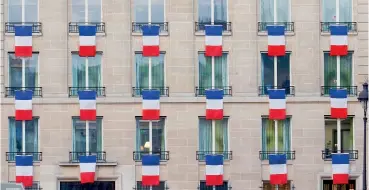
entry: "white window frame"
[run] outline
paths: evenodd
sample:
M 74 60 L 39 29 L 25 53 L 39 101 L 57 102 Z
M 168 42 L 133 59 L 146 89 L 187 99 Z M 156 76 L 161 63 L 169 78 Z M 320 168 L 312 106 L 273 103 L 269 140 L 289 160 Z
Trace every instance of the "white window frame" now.
M 291 62 L 292 58 L 292 52 L 290 51 L 286 51 L 286 55 L 289 54 L 289 75 L 290 83 L 290 87 L 295 86 L 293 85 L 292 74 L 292 66 Z M 260 86 L 261 84 L 262 86 L 264 78 L 263 80 L 263 77 L 262 79 L 263 73 L 261 73 L 262 69 L 263 71 L 264 69 L 262 54 L 266 54 L 269 52 L 265 51 L 261 51 L 260 58 L 261 63 L 261 67 L 260 71 L 261 77 L 260 77 L 261 79 L 260 84 L 261 82 Z M 277 70 L 276 68 L 277 72 L 273 74 L 276 76 L 278 76 L 278 69 Z M 275 84 L 274 78 L 273 81 Z M 324 68 L 324 65 L 323 66 Z M 273 85 L 274 87 L 274 84 Z
M 352 54 L 352 58 L 351 69 L 352 67 L 351 77 L 352 79 L 351 86 L 354 86 L 355 82 L 355 76 L 354 78 L 355 70 L 355 59 L 354 54 L 355 52 L 350 50 L 347 52 Z M 323 77 L 321 77 L 321 85 L 322 83 L 324 87 L 325 82 L 324 80 L 325 74 L 324 67 L 325 63 L 325 59 L 324 58 L 326 53 L 329 54 L 329 51 L 323 51 L 323 55 L 321 59 L 321 60 L 323 64 L 321 66 L 321 73 Z M 337 63 L 337 58 L 339 57 L 336 57 L 336 61 Z M 337 73 L 336 74 L 337 76 Z
M 40 87 L 40 79 L 41 81 L 40 76 L 40 55 L 42 55 L 38 52 L 32 52 L 32 57 L 33 55 L 34 54 L 38 54 L 37 67 L 37 76 L 38 80 L 37 83 L 37 87 Z M 9 87 L 11 87 L 10 84 L 10 77 L 11 79 L 10 72 L 10 63 L 9 54 L 14 54 L 15 56 L 15 52 L 8 52 L 7 55 L 7 60 L 8 74 L 7 78 L 8 82 L 7 83 Z
M 102 116 L 97 116 L 97 119 L 101 119 L 101 152 L 105 151 L 104 150 L 104 124 L 103 120 L 104 122 L 104 117 Z M 74 123 L 74 119 L 79 119 L 77 120 L 81 121 L 79 116 L 73 116 L 72 119 L 72 137 L 74 136 L 73 133 L 75 133 L 74 130 L 75 128 Z M 75 151 L 73 145 L 75 139 L 73 137 L 72 139 L 72 151 Z M 97 120 L 96 121 L 97 123 Z M 85 129 L 86 131 L 86 128 Z
M 227 84 L 224 86 L 230 86 L 230 59 L 229 61 L 230 57 L 230 52 L 228 51 L 222 51 L 222 56 L 223 58 L 223 54 L 227 54 L 226 65 L 227 63 Z M 198 87 L 200 84 L 200 78 L 199 61 L 199 54 L 204 54 L 204 55 L 206 59 L 205 52 L 206 51 L 198 51 L 197 53 L 196 72 L 196 76 L 197 78 L 196 83 Z M 212 75 L 211 76 L 212 78 Z
M 352 18 L 351 22 L 353 22 L 355 19 L 354 9 L 355 9 L 354 7 L 355 5 L 353 1 L 355 0 L 351 0 L 351 4 L 352 10 L 351 9 L 352 14 Z M 320 18 L 321 22 L 323 22 L 323 18 L 324 12 L 325 11 L 322 5 L 321 7 L 320 14 L 321 14 Z M 339 0 L 335 0 L 336 3 L 335 4 L 339 3 Z M 322 0 L 325 1 L 333 1 L 331 0 Z M 321 3 L 323 3 L 322 1 Z M 334 22 L 333 20 L 332 22 Z
M 225 0 L 226 2 L 226 8 L 227 12 L 226 17 L 226 22 L 228 23 L 230 19 L 229 18 L 229 0 Z M 195 3 L 196 5 L 195 4 L 196 8 L 196 15 L 197 13 L 196 17 L 196 21 L 199 22 L 198 18 L 199 16 L 199 3 Z M 216 1 L 214 0 L 209 0 L 210 2 L 212 1 Z M 198 2 L 202 0 L 197 0 Z M 211 4 L 209 8 L 211 9 Z M 215 3 L 212 4 L 215 5 Z
M 151 121 L 146 120 L 142 120 L 142 117 L 141 116 L 137 118 L 139 118 L 138 120 L 136 117 L 135 122 L 136 120 L 136 126 L 138 121 L 140 124 L 141 122 L 144 123 L 154 122 L 158 122 L 163 118 L 163 131 L 164 145 L 164 149 L 166 149 L 162 151 L 168 151 L 167 148 L 167 126 L 166 128 L 167 117 L 163 116 L 162 117 L 161 115 L 159 120 Z M 138 149 L 136 142 L 135 143 L 135 150 L 139 150 Z M 136 132 L 135 136 L 135 140 L 137 139 L 137 135 L 136 137 L 137 132 Z M 136 129 L 137 130 L 137 126 Z
M 356 150 L 356 145 L 355 130 L 355 115 L 349 115 L 349 117 L 347 117 L 352 119 L 352 137 L 353 135 L 352 140 L 352 150 Z M 327 120 L 326 116 L 330 116 L 329 115 L 325 115 L 324 120 L 324 122 Z M 326 126 L 324 123 L 324 135 L 325 135 L 325 130 Z M 326 140 L 324 137 L 324 144 Z M 336 125 L 336 129 L 337 131 L 337 127 Z M 329 118 L 328 119 L 329 121 Z M 325 148 L 325 145 L 324 146 Z
M 37 16 L 37 21 L 35 22 L 39 22 L 40 20 L 40 13 L 39 15 L 40 9 L 40 0 L 37 0 L 37 14 L 36 12 Z M 8 12 L 7 17 L 8 15 L 7 20 L 9 20 L 10 16 L 10 12 L 9 7 L 10 9 L 9 2 L 12 0 L 8 0 L 7 9 L 7 14 Z M 26 9 L 25 4 L 22 3 L 22 0 L 20 0 L 21 2 L 21 6 L 25 8 L 23 9 Z M 21 13 L 21 18 L 23 15 L 22 16 L 23 12 L 21 12 Z
M 133 19 L 133 22 L 137 22 L 135 16 L 135 11 L 136 7 L 135 6 L 135 1 L 137 0 L 131 0 L 132 5 L 133 5 L 132 11 L 133 17 L 132 15 Z M 163 12 L 164 16 L 163 14 L 164 21 L 163 21 L 164 23 L 167 22 L 166 13 L 167 12 L 166 9 L 166 0 L 163 0 L 164 10 L 163 8 Z M 148 9 L 152 10 L 152 7 L 149 7 L 149 1 L 153 1 L 154 0 L 146 0 L 147 2 L 148 8 Z M 148 17 L 152 17 L 152 15 L 148 15 Z M 150 4 L 151 6 L 152 4 L 152 3 Z M 152 14 L 152 11 L 151 12 Z
M 288 21 L 286 22 L 292 22 L 292 11 L 291 0 L 288 0 L 289 14 Z M 256 1 L 259 3 L 259 17 L 258 15 L 259 22 L 263 22 L 265 21 L 262 21 L 261 17 L 262 11 L 263 10 L 261 6 L 262 5 L 260 1 Z M 274 8 L 276 5 L 276 3 L 274 3 L 273 6 L 273 11 L 274 9 Z M 278 1 L 280 0 L 274 0 L 274 2 Z M 273 12 L 274 15 L 274 11 Z M 277 13 L 278 15 L 278 12 Z
M 100 0 L 100 7 L 101 15 L 100 22 L 103 22 L 103 0 Z M 71 2 L 70 7 L 71 5 L 71 15 L 72 13 L 71 18 L 72 20 L 73 10 L 73 2 Z M 85 1 L 84 4 L 84 7 L 86 11 L 86 3 L 85 3 L 87 1 L 88 3 L 88 0 L 84 0 L 83 1 Z M 86 23 L 86 19 L 88 20 L 88 15 L 87 13 L 87 18 L 86 18 L 85 17 L 85 21 Z M 77 0 L 72 0 L 70 1 L 75 1 Z M 82 1 L 83 0 L 80 0 L 77 1 Z M 88 7 L 87 8 L 88 10 Z
M 227 142 L 228 146 L 227 147 L 227 151 L 229 152 L 231 151 L 230 147 L 231 147 L 230 141 L 231 143 L 230 138 L 230 127 L 229 129 L 230 123 L 230 118 L 232 118 L 228 116 L 224 116 L 222 120 L 220 120 L 218 121 L 223 121 L 225 119 L 227 119 Z M 207 117 L 203 116 L 198 117 L 199 121 L 200 119 L 204 119 Z M 230 160 L 229 158 L 226 160 Z M 208 151 L 213 151 L 211 150 L 210 150 Z M 222 151 L 225 152 L 225 150 Z M 212 135 L 214 134 L 213 132 Z M 213 140 L 213 135 L 212 138 Z M 199 147 L 198 148 L 199 150 Z
M 292 140 L 293 135 L 292 124 L 293 126 L 292 122 L 293 120 L 291 115 L 287 115 L 286 119 L 289 118 L 290 120 L 290 130 L 289 128 L 290 137 L 289 142 L 290 140 L 290 151 L 292 152 L 294 150 L 293 147 L 293 140 Z M 261 136 L 260 147 L 263 147 L 263 135 L 262 137 L 263 131 L 263 119 L 267 119 L 273 122 L 275 121 L 269 119 L 267 115 L 263 115 L 261 118 L 261 124 L 260 122 L 261 130 L 260 132 Z M 273 135 L 275 139 L 275 132 Z M 262 151 L 264 151 L 263 149 Z
M 104 78 L 103 75 L 104 77 L 103 72 L 103 53 L 102 51 L 98 51 L 95 53 L 100 55 L 98 56 L 101 56 L 100 66 L 101 74 L 100 72 L 101 77 L 100 75 L 101 81 L 101 86 L 99 87 L 104 87 L 104 83 L 103 78 Z M 71 78 L 72 84 L 71 86 L 73 86 L 73 75 L 72 77 L 73 73 L 73 54 L 77 54 L 78 56 L 78 52 L 76 51 L 72 51 L 71 54 L 71 65 L 72 63 L 71 70 L 72 68 L 71 74 L 72 80 Z

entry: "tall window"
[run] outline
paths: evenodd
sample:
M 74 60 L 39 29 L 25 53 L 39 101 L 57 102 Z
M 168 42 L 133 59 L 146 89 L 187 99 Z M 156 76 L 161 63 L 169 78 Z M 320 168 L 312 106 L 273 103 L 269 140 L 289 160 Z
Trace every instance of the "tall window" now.
M 271 186 L 270 181 L 263 181 L 263 189 L 261 190 L 277 190 L 277 189 L 276 185 L 272 185 Z M 278 189 L 281 190 L 293 190 L 292 186 L 291 181 L 287 181 L 287 184 L 283 185 L 279 185 Z
M 330 57 L 329 52 L 324 52 L 324 85 L 327 86 L 337 86 L 337 59 L 339 59 L 335 56 L 331 56 Z M 348 52 L 350 53 L 346 56 L 340 56 L 340 86 L 352 86 L 353 82 L 352 71 L 352 66 L 353 52 Z M 325 93 L 329 93 L 329 90 Z
M 136 69 L 136 87 L 139 88 L 148 88 L 149 86 L 149 58 L 142 55 L 142 53 L 136 53 L 135 55 Z M 165 53 L 161 52 L 159 56 L 157 57 L 151 57 L 151 69 L 152 74 L 151 78 L 152 80 L 152 84 L 151 84 L 153 88 L 160 88 L 158 89 L 164 88 L 165 84 L 164 77 L 164 59 Z
M 276 4 L 274 4 L 274 0 L 261 0 L 260 2 L 261 22 L 274 22 L 274 8 L 275 6 L 277 11 L 276 15 L 277 15 L 276 21 L 279 22 L 290 22 L 290 0 L 276 0 Z
M 226 23 L 227 21 L 228 11 L 227 4 L 227 0 L 214 0 L 214 22 L 217 23 Z M 211 23 L 211 1 L 213 0 L 198 0 L 198 22 L 201 23 Z
M 87 6 L 88 12 L 87 22 L 101 22 L 102 15 L 101 8 L 102 10 L 102 6 L 101 4 L 102 0 L 88 0 L 88 5 L 86 5 L 84 0 L 72 0 L 72 22 L 86 22 L 85 13 L 86 6 Z
M 8 0 L 8 21 L 11 22 L 22 22 L 22 0 Z M 38 22 L 38 0 L 26 0 L 24 6 L 25 10 L 24 15 L 25 13 L 25 18 L 24 22 Z
M 85 57 L 81 57 L 80 58 L 78 54 L 73 53 L 72 56 L 72 79 L 73 87 L 86 87 L 86 59 Z M 102 54 L 96 54 L 96 56 L 94 57 L 88 57 L 88 86 L 91 87 L 100 87 L 102 86 L 101 67 Z
M 349 184 L 333 184 L 333 180 L 322 180 L 323 182 L 323 189 L 321 190 L 347 190 L 345 189 L 351 190 L 355 190 L 356 188 L 356 180 L 352 180 L 350 179 L 348 183 Z
M 34 117 L 33 120 L 29 121 L 25 121 L 25 134 L 25 151 L 28 152 L 33 153 L 33 159 L 36 160 L 40 157 L 37 156 L 38 150 L 38 118 Z M 22 121 L 16 121 L 14 117 L 9 117 L 9 152 L 22 152 Z M 13 154 L 10 156 L 10 160 L 15 160 L 15 155 L 17 154 Z
M 148 9 L 149 9 L 148 0 L 134 0 L 135 16 L 135 22 L 140 23 L 148 23 L 149 19 L 148 21 L 149 16 Z M 164 17 L 165 11 L 164 0 L 151 0 L 151 22 L 154 23 L 164 23 Z
M 330 153 L 335 152 L 333 153 L 337 152 L 338 148 L 337 143 L 338 143 L 337 136 L 337 121 L 336 119 L 332 119 L 327 116 L 325 118 L 325 146 L 326 158 L 331 158 Z M 341 152 L 351 153 L 351 150 L 353 150 L 353 117 L 348 117 L 347 119 L 343 120 L 341 120 Z
M 15 53 L 10 53 L 8 54 L 9 62 L 9 86 L 12 87 L 22 87 L 22 59 L 15 57 Z M 33 53 L 32 57 L 28 59 L 25 59 L 25 87 L 38 87 L 38 53 Z
M 336 3 L 339 3 L 339 22 L 352 22 L 352 8 L 353 10 L 352 4 L 352 0 L 323 0 L 322 2 L 322 6 L 323 22 L 336 22 Z

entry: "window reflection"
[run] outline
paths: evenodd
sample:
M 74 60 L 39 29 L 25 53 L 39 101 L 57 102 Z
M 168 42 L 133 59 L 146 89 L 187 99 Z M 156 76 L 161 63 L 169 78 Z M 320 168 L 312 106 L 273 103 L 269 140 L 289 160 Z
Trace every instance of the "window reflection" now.
M 135 0 L 134 4 L 135 10 L 135 22 L 139 22 L 146 23 L 148 22 L 148 16 L 149 18 L 148 11 L 149 7 L 148 6 L 148 0 Z M 151 22 L 159 23 L 163 23 L 164 21 L 164 16 L 165 10 L 164 12 L 165 7 L 164 4 L 164 0 L 152 0 L 151 3 Z
M 8 18 L 9 22 L 22 22 L 22 0 L 9 0 L 8 3 Z M 24 22 L 38 22 L 38 0 L 26 0 L 25 3 L 25 18 Z
M 102 13 L 101 10 L 101 0 L 89 0 L 88 3 L 88 15 L 87 22 L 101 22 Z M 72 0 L 72 22 L 86 22 L 85 14 L 85 10 L 86 6 L 84 1 L 78 0 Z
M 22 87 L 22 61 L 20 58 L 16 58 L 14 53 L 9 53 L 9 86 L 12 87 Z M 31 58 L 25 59 L 25 86 L 28 87 L 37 87 L 38 85 L 38 54 L 33 54 Z
M 198 22 L 203 23 L 211 22 L 211 0 L 198 0 Z M 214 22 L 227 22 L 227 0 L 214 0 Z

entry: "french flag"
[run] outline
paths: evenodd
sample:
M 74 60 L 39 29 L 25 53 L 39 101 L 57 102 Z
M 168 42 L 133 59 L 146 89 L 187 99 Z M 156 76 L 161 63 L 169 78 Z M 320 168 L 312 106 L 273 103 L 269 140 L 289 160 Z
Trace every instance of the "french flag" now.
M 285 26 L 276 26 L 272 25 L 274 26 L 267 26 L 268 40 L 268 56 L 284 56 L 285 54 Z
M 223 155 L 206 155 L 205 159 L 206 161 L 206 172 L 205 170 L 206 176 L 206 186 L 212 186 L 223 185 Z
M 340 119 L 346 119 L 347 117 L 347 90 L 345 89 L 330 89 L 331 107 L 331 118 Z
M 82 57 L 94 57 L 96 54 L 96 34 L 97 26 L 95 25 L 80 25 L 79 28 L 79 56 Z
M 16 155 L 15 161 L 16 167 L 16 183 L 22 183 L 24 187 L 32 187 L 33 183 L 33 156 L 31 155 Z
M 160 156 L 158 155 L 142 155 L 142 185 L 145 186 L 155 186 L 159 185 L 160 173 L 159 175 L 160 165 Z
M 270 184 L 273 185 L 283 185 L 287 183 L 287 168 L 286 161 L 287 163 L 286 154 L 271 154 L 273 155 L 269 155 L 269 159 L 270 175 Z
M 32 57 L 32 26 L 30 25 L 23 25 L 19 26 L 14 26 L 15 32 L 15 56 L 18 57 Z
M 348 26 L 346 25 L 331 25 L 330 28 L 331 34 L 330 39 L 331 43 L 330 48 L 330 55 L 333 56 L 344 56 L 348 54 Z
M 158 90 L 142 90 L 142 95 L 143 99 L 142 106 L 142 120 L 159 120 L 160 118 L 160 91 Z
M 84 91 L 78 91 L 80 106 L 80 120 L 88 120 L 95 121 L 96 119 L 96 92 L 94 91 L 86 90 Z
M 159 35 L 160 27 L 157 25 L 144 25 L 143 27 L 142 25 L 143 37 L 143 56 L 159 56 L 160 52 L 159 47 Z
M 94 183 L 96 167 L 96 163 L 97 159 L 96 155 L 90 155 L 88 156 L 79 156 L 80 166 L 80 179 L 82 184 L 87 183 Z
M 219 120 L 223 119 L 223 90 L 221 89 L 209 89 L 205 91 L 206 99 L 206 119 L 209 120 Z
M 16 91 L 15 92 L 15 120 L 19 121 L 28 120 L 32 120 L 33 115 L 32 110 L 32 101 L 33 91 L 27 90 L 18 90 Z
M 271 89 L 268 91 L 269 95 L 269 119 L 274 120 L 284 120 L 286 117 L 286 94 L 285 89 Z
M 205 56 L 222 56 L 222 36 L 223 26 L 221 25 L 206 25 L 205 28 Z
M 333 177 L 332 175 L 333 180 L 333 184 L 348 184 L 349 178 L 349 154 L 347 153 L 332 153 L 332 171 Z

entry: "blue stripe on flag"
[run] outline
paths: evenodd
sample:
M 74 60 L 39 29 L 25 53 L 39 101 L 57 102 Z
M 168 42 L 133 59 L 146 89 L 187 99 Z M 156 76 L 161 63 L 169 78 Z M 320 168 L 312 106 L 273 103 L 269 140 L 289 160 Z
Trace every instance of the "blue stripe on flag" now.
M 79 36 L 96 36 L 97 26 L 95 25 L 82 25 L 78 26 L 79 28 Z
M 222 36 L 223 26 L 221 25 L 205 25 L 205 35 L 208 36 Z
M 30 25 L 22 25 L 20 26 L 14 26 L 15 32 L 15 36 L 32 36 L 32 26 Z
M 269 36 L 284 36 L 285 34 L 285 26 L 283 25 L 270 25 L 265 28 L 267 28 L 267 32 Z
M 156 166 L 160 165 L 160 156 L 158 155 L 142 155 L 142 165 L 147 166 Z
M 141 27 L 143 34 L 143 36 L 159 36 L 160 26 L 156 25 L 145 25 Z
M 223 94 L 224 94 L 222 89 L 208 89 L 206 90 L 205 91 L 206 99 L 223 99 Z
M 223 155 L 206 155 L 205 157 L 206 165 L 223 165 Z
M 286 154 L 272 154 L 270 155 L 269 156 L 269 164 L 271 165 L 286 164 L 287 161 Z
M 16 166 L 32 166 L 33 164 L 33 156 L 31 155 L 16 155 L 15 162 Z
M 142 95 L 143 99 L 148 100 L 159 100 L 160 98 L 160 91 L 158 90 L 142 90 Z
M 347 36 L 348 34 L 348 26 L 346 25 L 330 25 L 331 36 L 332 35 L 338 35 Z
M 86 90 L 82 91 L 78 91 L 79 100 L 96 100 L 96 91 L 90 90 Z
M 34 91 L 28 90 L 16 90 L 15 93 L 15 100 L 32 100 L 33 92 Z
M 332 153 L 332 164 L 349 164 L 349 154 L 347 153 Z
M 329 91 L 331 99 L 332 98 L 343 98 L 341 99 L 347 98 L 347 90 L 345 89 L 330 89 Z
M 268 91 L 269 95 L 269 99 L 286 99 L 286 94 L 285 89 L 269 89 Z
M 87 156 L 79 156 L 79 159 L 80 163 L 96 163 L 97 161 L 97 156 L 95 155 L 91 155 Z

